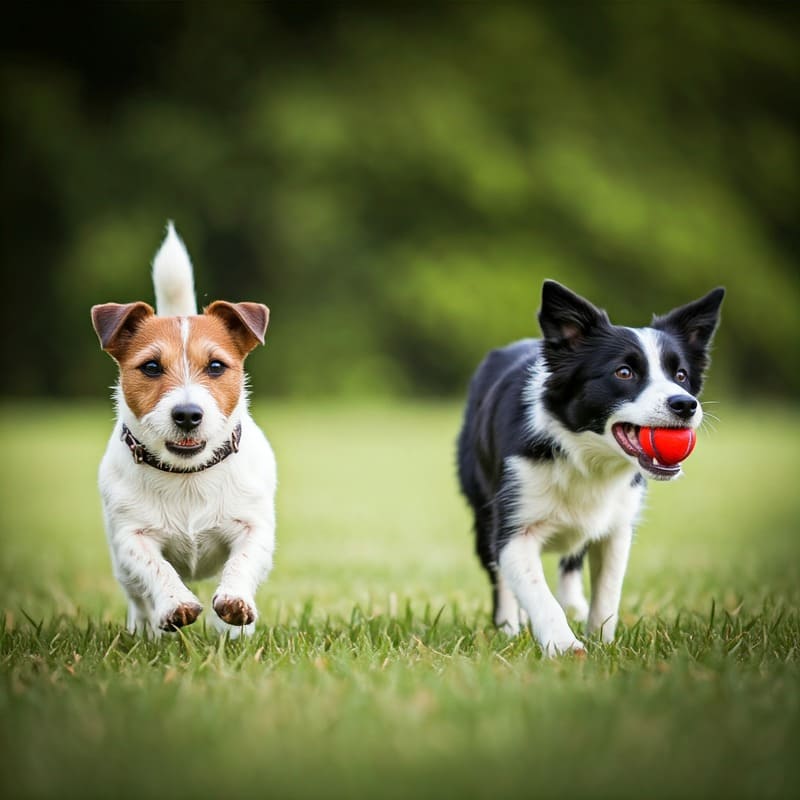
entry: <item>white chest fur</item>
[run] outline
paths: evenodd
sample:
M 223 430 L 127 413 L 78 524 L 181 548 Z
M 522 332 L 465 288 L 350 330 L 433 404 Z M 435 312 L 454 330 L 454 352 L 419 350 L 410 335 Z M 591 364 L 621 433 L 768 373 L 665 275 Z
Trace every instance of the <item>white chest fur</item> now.
M 274 509 L 272 501 L 275 485 L 275 464 L 271 448 L 257 427 L 245 418 L 246 436 L 238 453 L 207 470 L 189 475 L 165 473 L 145 464 L 136 464 L 116 433 L 112 437 L 100 468 L 100 486 L 112 553 L 123 548 L 121 543 L 132 536 L 148 537 L 183 579 L 207 577 L 218 571 L 238 542 L 247 538 L 255 528 L 269 540 L 265 543 L 270 552 L 274 544 Z
M 643 494 L 642 487 L 632 483 L 636 470 L 628 468 L 602 474 L 587 474 L 576 469 L 569 462 L 559 459 L 553 461 L 539 462 L 522 457 L 511 457 L 506 462 L 506 469 L 515 489 L 516 502 L 513 517 L 514 524 L 536 538 L 544 551 L 575 552 L 588 542 L 605 538 L 614 531 L 632 525 L 640 509 Z

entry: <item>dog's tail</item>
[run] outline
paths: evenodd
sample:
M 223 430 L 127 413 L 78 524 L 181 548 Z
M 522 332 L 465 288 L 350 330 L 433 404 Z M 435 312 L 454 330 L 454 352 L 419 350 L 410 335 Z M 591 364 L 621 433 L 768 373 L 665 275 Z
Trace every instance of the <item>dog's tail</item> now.
M 194 289 L 192 265 L 185 247 L 175 230 L 172 221 L 169 221 L 165 238 L 153 261 L 152 274 L 156 298 L 156 311 L 159 316 L 184 316 L 195 315 L 197 311 Z

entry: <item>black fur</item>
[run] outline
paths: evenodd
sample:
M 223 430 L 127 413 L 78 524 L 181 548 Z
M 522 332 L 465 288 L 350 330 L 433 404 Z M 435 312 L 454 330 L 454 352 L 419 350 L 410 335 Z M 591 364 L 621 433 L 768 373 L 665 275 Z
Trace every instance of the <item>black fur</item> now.
M 582 569 L 584 558 L 588 550 L 588 546 L 584 546 L 578 553 L 561 558 L 559 562 L 559 568 L 564 573 Z
M 665 355 L 664 366 L 668 371 L 676 361 L 676 353 L 681 353 L 686 357 L 690 366 L 689 373 L 689 391 L 696 396 L 701 392 L 704 376 L 709 364 L 709 346 L 719 321 L 719 310 L 726 291 L 722 288 L 716 288 L 704 297 L 676 309 L 663 316 L 654 316 L 651 327 L 662 332 L 668 344 L 664 351 Z
M 491 352 L 476 372 L 470 385 L 464 424 L 458 442 L 459 474 L 462 490 L 474 510 L 477 553 L 494 586 L 498 540 L 513 497 L 503 490 L 503 469 L 506 459 L 513 456 L 523 456 L 538 460 L 557 458 L 559 447 L 550 439 L 530 437 L 524 427 L 528 410 L 523 396 L 531 368 L 542 355 L 539 341 L 528 339 Z

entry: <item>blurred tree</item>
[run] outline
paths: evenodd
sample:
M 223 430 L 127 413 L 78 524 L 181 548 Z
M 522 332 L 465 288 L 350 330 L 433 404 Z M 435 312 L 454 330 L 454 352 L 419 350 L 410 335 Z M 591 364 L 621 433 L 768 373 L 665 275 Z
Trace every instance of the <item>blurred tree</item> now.
M 98 353 L 87 310 L 95 302 L 152 298 L 148 267 L 168 218 L 174 219 L 192 254 L 200 303 L 219 297 L 262 300 L 273 308 L 267 349 L 253 354 L 250 367 L 259 394 L 459 393 L 484 351 L 518 336 L 535 335 L 540 280 L 556 277 L 608 309 L 613 319 L 633 325 L 722 283 L 729 288 L 712 383 L 743 393 L 795 394 L 798 389 L 798 147 L 798 17 L 793 5 L 456 3 L 452 4 L 283 3 L 143 3 L 19 4 L 10 8 L 1 35 L 3 340 L 14 355 L 2 387 L 8 395 L 96 395 L 100 384 L 113 381 L 114 367 Z

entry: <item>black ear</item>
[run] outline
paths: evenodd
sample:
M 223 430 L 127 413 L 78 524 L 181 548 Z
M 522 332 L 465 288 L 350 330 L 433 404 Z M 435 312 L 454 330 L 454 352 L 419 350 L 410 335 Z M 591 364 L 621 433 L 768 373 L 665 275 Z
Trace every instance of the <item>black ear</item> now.
M 542 294 L 542 302 L 538 317 L 541 329 L 546 340 L 552 343 L 561 343 L 574 347 L 593 331 L 599 328 L 610 326 L 610 322 L 606 312 L 596 307 L 591 303 L 555 281 L 548 280 L 543 283 Z
M 662 316 L 654 316 L 651 327 L 673 334 L 693 350 L 706 350 L 710 343 L 719 323 L 720 309 L 725 293 L 725 288 L 719 287 L 713 290 L 703 297 L 673 310 Z

